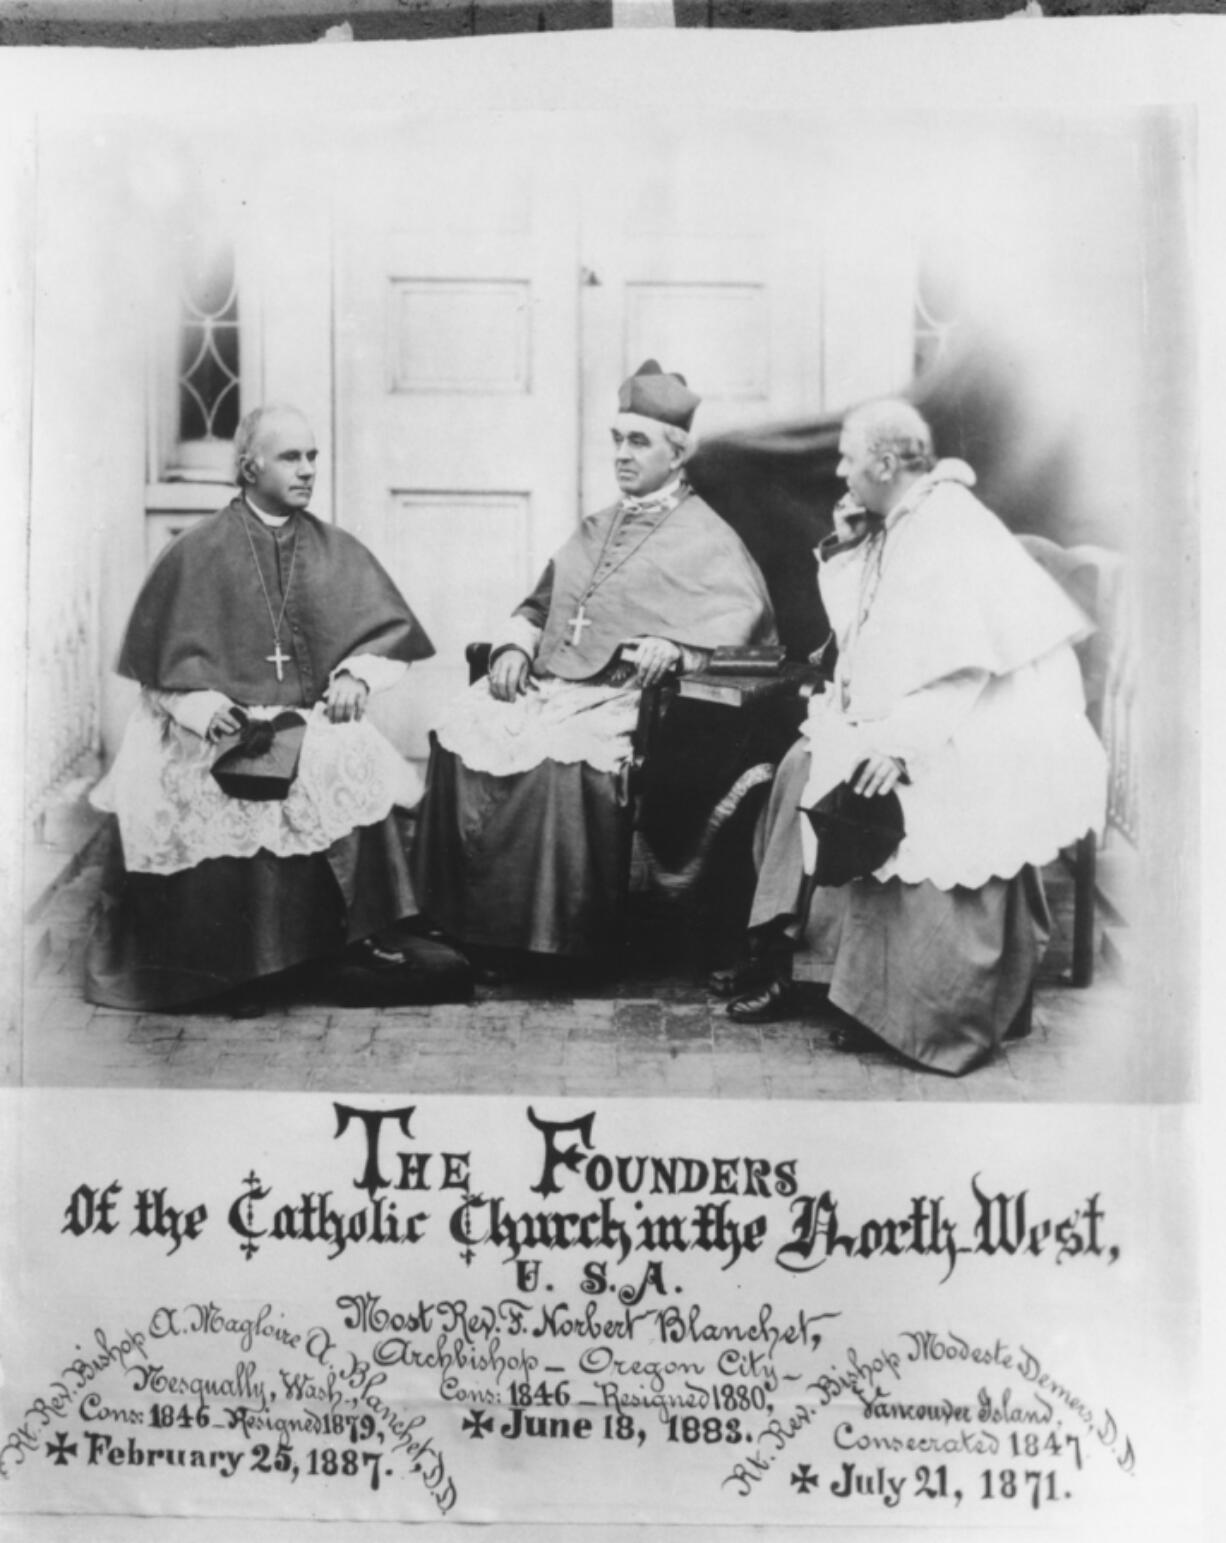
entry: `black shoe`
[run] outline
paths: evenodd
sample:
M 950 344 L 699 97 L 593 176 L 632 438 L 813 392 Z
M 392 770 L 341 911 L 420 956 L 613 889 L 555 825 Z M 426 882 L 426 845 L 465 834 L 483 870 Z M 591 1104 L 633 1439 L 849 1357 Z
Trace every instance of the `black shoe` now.
M 855 1054 L 883 1048 L 882 1043 L 874 1034 L 853 1022 L 832 1027 L 829 1034 L 829 1042 L 832 1047 L 841 1052 Z
M 488 988 L 496 988 L 511 985 L 512 978 L 509 973 L 494 966 L 486 966 L 473 964 L 473 980 L 476 985 Z
M 466 959 L 455 950 L 431 938 L 405 939 L 403 951 L 384 947 L 369 939 L 351 947 L 333 969 L 327 993 L 341 1006 L 360 1007 L 420 1006 L 471 1001 L 473 993 L 472 972 Z
M 363 968 L 376 971 L 399 970 L 409 963 L 409 954 L 401 947 L 380 945 L 373 937 L 368 937 L 351 946 L 348 952 L 348 957 L 350 962 Z
M 729 1018 L 738 1023 L 768 1022 L 789 1015 L 794 1007 L 794 988 L 791 980 L 772 978 L 758 991 L 737 998 L 728 1004 L 725 1012 Z
M 765 967 L 762 961 L 750 960 L 734 967 L 716 970 L 709 975 L 706 983 L 707 989 L 711 994 L 721 998 L 732 998 L 749 992 L 765 983 Z
M 508 949 L 483 945 L 461 945 L 456 945 L 470 965 L 474 982 L 478 985 L 488 987 L 500 987 L 511 983 L 524 971 L 524 957 Z
M 223 999 L 224 1010 L 232 1021 L 253 1020 L 263 1016 L 266 1009 L 265 999 L 255 987 L 244 987 L 236 990 Z

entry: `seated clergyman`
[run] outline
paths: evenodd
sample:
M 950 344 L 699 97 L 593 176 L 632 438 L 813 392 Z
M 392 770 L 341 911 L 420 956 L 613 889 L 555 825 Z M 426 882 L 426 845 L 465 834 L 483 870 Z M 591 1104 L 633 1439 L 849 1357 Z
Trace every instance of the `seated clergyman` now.
M 781 763 L 759 831 L 759 875 L 750 921 L 753 959 L 743 995 L 728 1008 L 738 1021 L 760 1021 L 790 1012 L 793 949 L 807 978 L 829 983 L 831 1001 L 855 1022 L 835 1040 L 852 1049 L 870 1034 L 926 1069 L 958 1075 L 984 1062 L 1007 1035 L 1025 1030 L 1030 993 L 1046 941 L 1048 920 L 1038 869 L 1104 819 L 1105 755 L 1084 714 L 1082 683 L 1072 644 L 1088 631 L 1084 616 L 972 492 L 974 472 L 962 461 L 935 461 L 927 422 L 906 402 L 885 400 L 854 410 L 842 425 L 840 470 L 850 494 L 836 513 L 836 531 L 818 550 L 821 595 L 838 644 L 837 673 L 828 691 L 813 700 L 802 738 Z M 865 797 L 868 809 L 896 794 L 903 833 L 891 855 L 874 856 L 859 876 L 823 882 L 822 844 L 837 839 L 819 815 L 847 788 Z M 804 810 L 819 810 L 817 835 Z
M 683 467 L 691 447 L 690 426 L 700 399 L 680 377 L 649 361 L 621 387 L 612 433 L 619 502 L 584 519 L 496 640 L 488 678 L 474 685 L 436 729 L 421 816 L 414 870 L 422 908 L 446 933 L 463 943 L 581 957 L 597 956 L 616 942 L 627 852 L 623 779 L 642 689 L 672 673 L 701 669 L 716 646 L 770 642 L 774 636 L 773 615 L 762 576 L 736 534 L 688 486 Z
M 157 561 L 136 599 L 117 669 L 143 688 L 115 763 L 93 800 L 117 816 L 123 857 L 90 947 L 86 992 L 95 1003 L 128 1008 L 177 1007 L 217 997 L 310 960 L 337 955 L 417 911 L 395 809 L 417 802 L 421 780 L 363 715 L 370 695 L 398 681 L 410 661 L 432 655 L 432 646 L 387 573 L 355 537 L 307 513 L 316 474 L 316 444 L 306 418 L 290 407 L 266 407 L 244 417 L 235 444 L 238 494 L 228 507 L 178 537 Z M 270 722 L 289 711 L 287 744 L 300 740 L 296 769 L 279 797 L 268 796 L 248 777 L 249 797 L 227 792 L 213 770 L 220 757 L 249 745 L 259 765 L 269 758 Z M 367 964 L 387 965 L 395 954 L 366 947 Z

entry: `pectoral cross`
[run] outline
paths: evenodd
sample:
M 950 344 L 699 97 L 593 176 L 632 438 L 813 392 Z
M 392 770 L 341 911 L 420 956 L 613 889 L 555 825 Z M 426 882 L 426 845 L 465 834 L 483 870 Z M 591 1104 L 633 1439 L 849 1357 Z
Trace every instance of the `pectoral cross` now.
M 265 657 L 267 662 L 274 663 L 278 682 L 284 681 L 283 665 L 291 660 L 292 656 L 283 652 L 278 637 L 276 641 L 274 654 Z
M 571 632 L 571 642 L 573 646 L 579 646 L 581 642 L 582 630 L 592 625 L 590 619 L 586 617 L 584 605 L 581 603 L 577 612 L 566 626 Z

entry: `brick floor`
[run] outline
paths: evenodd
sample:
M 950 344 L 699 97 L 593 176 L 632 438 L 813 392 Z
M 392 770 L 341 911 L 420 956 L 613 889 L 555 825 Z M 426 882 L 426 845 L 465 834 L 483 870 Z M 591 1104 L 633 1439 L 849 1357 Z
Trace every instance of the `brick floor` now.
M 827 1032 L 835 1016 L 814 988 L 804 988 L 795 1017 L 751 1028 L 732 1024 L 695 974 L 660 946 L 657 927 L 626 955 L 625 968 L 601 980 L 548 971 L 527 982 L 481 989 L 472 1005 L 348 1010 L 287 990 L 259 1019 L 238 1021 L 207 1013 L 134 1014 L 92 1007 L 80 995 L 83 942 L 96 892 L 97 871 L 88 868 L 60 892 L 32 930 L 20 1035 L 9 1035 L 6 1081 L 29 1086 L 147 1087 L 443 1093 L 874 1100 L 1119 1101 L 1145 1096 L 1134 1082 L 1135 1015 L 1124 983 L 1107 971 L 1085 992 L 1059 984 L 1067 959 L 1068 893 L 1058 873 L 1049 885 L 1059 926 L 1038 990 L 1033 1034 L 966 1079 L 954 1080 L 911 1070 L 884 1052 L 849 1055 L 832 1049 Z

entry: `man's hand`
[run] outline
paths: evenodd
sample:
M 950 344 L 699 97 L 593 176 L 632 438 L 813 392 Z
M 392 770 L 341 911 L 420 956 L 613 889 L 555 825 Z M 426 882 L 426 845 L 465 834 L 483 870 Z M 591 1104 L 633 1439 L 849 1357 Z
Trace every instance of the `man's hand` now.
M 497 700 L 508 703 L 514 701 L 517 696 L 539 688 L 531 675 L 529 657 L 517 647 L 510 647 L 499 654 L 490 667 L 488 678 L 490 694 Z
M 863 532 L 868 512 L 849 491 L 841 497 L 835 506 L 832 517 L 836 536 L 842 542 Z
M 227 707 L 214 713 L 206 729 L 206 737 L 211 743 L 216 743 L 226 736 L 238 733 L 243 725 L 243 719 L 240 715 L 240 709 L 231 702 Z
M 899 759 L 879 753 L 874 753 L 867 756 L 858 769 L 853 789 L 856 793 L 866 796 L 884 795 L 892 791 L 898 782 L 905 779 L 906 771 L 904 763 Z
M 678 645 L 667 639 L 651 637 L 636 640 L 634 662 L 636 666 L 636 680 L 644 688 L 656 685 L 682 661 L 682 650 Z
M 324 697 L 326 716 L 333 723 L 361 720 L 369 695 L 369 687 L 346 670 L 335 676 Z

